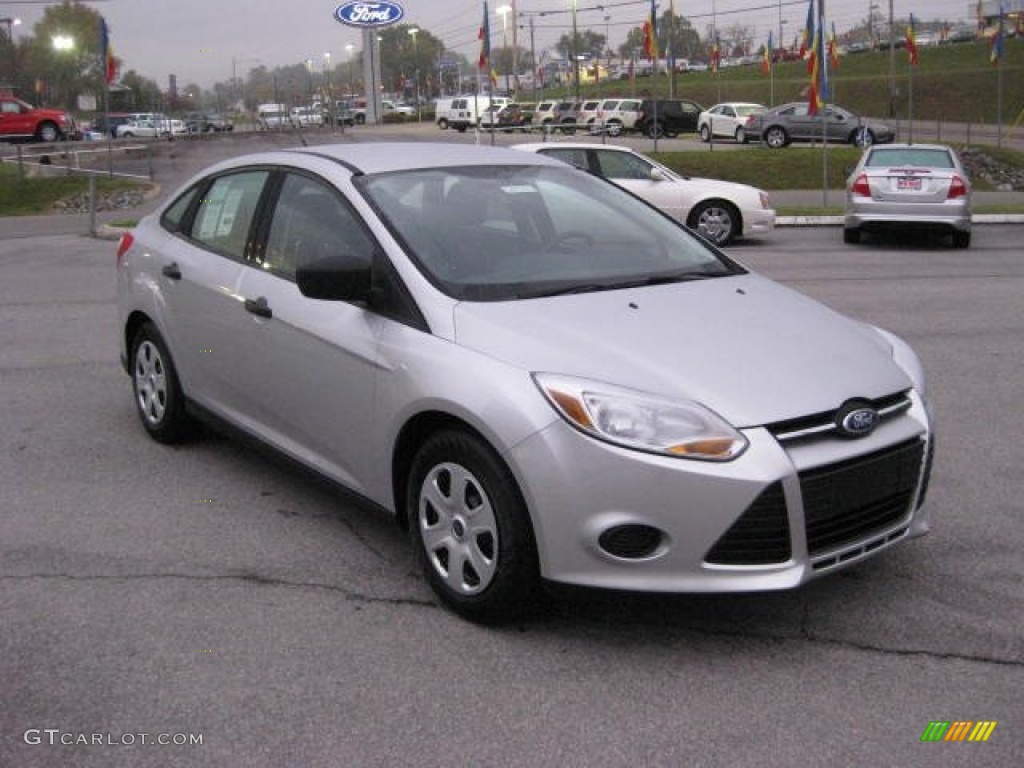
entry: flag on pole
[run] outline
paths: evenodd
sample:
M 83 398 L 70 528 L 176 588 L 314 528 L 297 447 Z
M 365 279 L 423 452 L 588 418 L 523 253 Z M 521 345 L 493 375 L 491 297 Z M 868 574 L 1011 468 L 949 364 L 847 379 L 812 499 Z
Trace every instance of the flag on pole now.
M 828 56 L 831 68 L 834 70 L 838 69 L 839 63 L 837 43 L 834 21 L 831 27 L 831 33 L 829 38 L 827 47 L 828 51 Z
M 814 0 L 809 0 L 808 10 L 804 29 L 801 38 L 799 52 L 799 57 L 804 60 L 811 48 L 814 36 Z M 811 72 L 811 64 L 808 60 L 808 72 Z
M 810 115 L 815 115 L 824 107 L 829 95 L 827 69 L 827 61 L 824 50 L 823 19 L 820 19 L 814 34 L 810 60 L 811 64 L 811 84 L 809 92 L 808 111 Z
M 490 69 L 490 55 L 491 57 L 488 5 L 485 0 L 483 7 L 483 22 L 478 34 L 478 38 L 481 42 L 481 47 L 478 62 L 478 69 L 482 70 L 486 72 Z
M 919 53 L 916 42 L 916 37 L 914 27 L 914 18 L 912 12 L 909 18 L 909 22 L 906 28 L 905 37 L 906 47 L 908 54 L 910 66 L 919 64 Z
M 996 31 L 991 37 L 990 50 L 990 63 L 995 66 L 1004 55 L 1004 8 L 1000 3 L 1000 11 Z
M 767 43 L 764 49 L 764 54 L 762 59 L 761 68 L 762 73 L 766 74 L 770 74 L 772 67 L 772 59 L 773 47 L 772 34 L 770 30 Z
M 712 47 L 710 59 L 711 59 L 711 71 L 717 73 L 719 70 L 721 56 L 719 39 L 716 34 Z
M 109 40 L 109 30 L 105 20 L 101 16 L 100 21 L 101 53 L 104 71 L 105 82 L 109 85 L 115 81 L 117 73 L 116 61 Z
M 657 39 L 657 20 L 655 0 L 651 0 L 649 17 L 644 24 L 644 28 L 643 49 L 646 57 L 655 61 L 659 58 L 659 51 Z

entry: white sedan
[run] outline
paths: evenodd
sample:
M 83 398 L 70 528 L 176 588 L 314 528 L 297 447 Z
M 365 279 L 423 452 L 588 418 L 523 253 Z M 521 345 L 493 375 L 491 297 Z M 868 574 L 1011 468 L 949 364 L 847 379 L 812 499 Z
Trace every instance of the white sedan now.
M 741 237 L 767 233 L 775 227 L 775 211 L 770 207 L 767 193 L 749 185 L 710 179 L 683 176 L 626 147 L 607 144 L 569 143 L 548 143 L 515 144 L 514 149 L 546 155 L 599 175 L 634 194 L 685 224 L 716 245 L 724 246 Z
M 702 141 L 708 142 L 714 137 L 726 137 L 734 139 L 739 143 L 745 143 L 748 139 L 745 126 L 749 117 L 754 114 L 768 109 L 764 105 L 744 102 L 729 102 L 718 104 L 700 113 L 698 120 L 698 132 Z

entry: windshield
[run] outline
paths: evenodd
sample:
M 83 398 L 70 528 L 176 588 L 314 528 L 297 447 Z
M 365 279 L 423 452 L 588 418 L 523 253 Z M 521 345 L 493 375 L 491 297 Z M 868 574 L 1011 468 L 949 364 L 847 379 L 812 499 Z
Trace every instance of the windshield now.
M 633 285 L 738 274 L 744 271 L 706 245 L 682 226 L 612 184 L 571 169 L 537 166 L 473 166 L 397 172 L 365 177 L 359 181 L 389 227 L 407 245 L 410 256 L 433 283 L 453 298 L 481 301 L 505 300 L 584 290 L 606 290 Z

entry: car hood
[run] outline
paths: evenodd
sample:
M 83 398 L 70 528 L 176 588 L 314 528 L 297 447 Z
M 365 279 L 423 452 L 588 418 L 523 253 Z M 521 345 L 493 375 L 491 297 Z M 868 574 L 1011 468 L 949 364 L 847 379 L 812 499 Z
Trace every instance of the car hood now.
M 699 185 L 702 197 L 719 196 L 731 199 L 747 195 L 754 195 L 753 205 L 760 208 L 760 201 L 757 197 L 758 189 L 746 184 L 699 177 L 685 176 L 678 176 L 678 183 L 693 185 Z
M 834 409 L 852 397 L 876 398 L 912 387 L 910 377 L 895 363 L 888 343 L 875 331 L 797 293 L 755 274 L 675 284 L 499 303 L 463 302 L 455 306 L 455 337 L 459 344 L 528 371 L 575 375 L 652 393 L 693 399 L 713 409 L 737 427 L 756 426 Z

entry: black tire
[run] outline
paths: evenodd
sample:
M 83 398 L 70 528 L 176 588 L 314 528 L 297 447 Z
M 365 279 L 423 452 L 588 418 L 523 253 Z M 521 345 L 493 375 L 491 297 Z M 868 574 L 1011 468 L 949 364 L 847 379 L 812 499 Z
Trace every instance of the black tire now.
M 789 142 L 789 138 L 785 129 L 780 126 L 772 126 L 765 131 L 764 138 L 766 144 L 771 148 L 775 149 L 787 146 Z
M 611 120 L 607 125 L 607 134 L 612 137 L 618 137 L 622 132 L 622 123 L 617 120 Z
M 46 143 L 52 143 L 57 141 L 61 136 L 60 130 L 56 124 L 50 121 L 44 121 L 37 126 L 36 132 L 36 136 L 39 141 Z
M 701 126 L 699 133 L 701 141 L 706 143 L 710 142 L 711 135 L 709 127 L 706 123 L 705 125 Z
M 864 130 L 858 129 L 853 131 L 850 137 L 850 143 L 859 147 L 868 147 L 874 144 L 876 139 L 875 135 L 871 129 L 866 129 Z
M 456 127 L 457 132 L 461 133 L 465 133 L 467 130 L 468 126 L 464 124 L 461 124 Z
M 860 229 L 852 227 L 844 227 L 843 232 L 843 243 L 854 245 L 860 243 Z
M 665 134 L 663 127 L 660 123 L 652 122 L 646 126 L 645 132 L 648 137 L 652 139 L 663 137 Z
M 691 211 L 687 220 L 687 225 L 716 246 L 724 246 L 733 242 L 742 233 L 742 221 L 738 209 L 732 204 L 723 200 L 708 200 L 698 203 Z
M 448 119 L 444 118 L 440 118 L 437 122 L 438 127 L 442 130 L 447 130 L 449 127 Z
M 576 132 L 576 127 L 574 122 L 570 121 L 562 122 L 560 129 L 563 135 L 574 135 Z
M 193 434 L 195 423 L 185 410 L 185 400 L 173 361 L 160 334 L 152 324 L 147 322 L 138 329 L 132 341 L 130 351 L 130 369 L 136 410 L 144 427 L 151 437 L 159 442 L 168 444 L 177 443 Z
M 739 144 L 743 144 L 747 143 L 747 139 L 746 134 L 744 127 L 740 126 L 736 130 L 734 135 L 735 141 Z
M 355 124 L 360 125 L 365 124 L 366 119 L 365 114 L 357 113 L 355 117 Z
M 541 591 L 536 547 L 527 509 L 512 474 L 497 454 L 481 438 L 460 429 L 445 429 L 429 437 L 417 452 L 409 473 L 406 497 L 410 534 L 425 577 L 442 602 L 464 618 L 486 624 L 501 624 L 520 617 L 537 604 Z
M 965 249 L 969 248 L 971 240 L 971 231 L 954 230 L 952 233 L 952 239 L 953 247 L 959 249 Z

